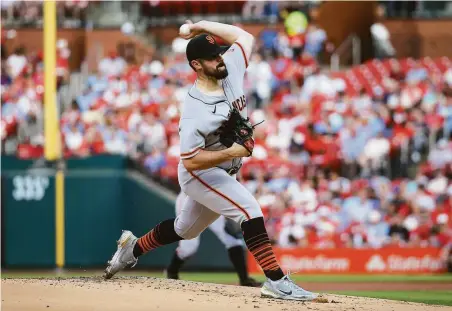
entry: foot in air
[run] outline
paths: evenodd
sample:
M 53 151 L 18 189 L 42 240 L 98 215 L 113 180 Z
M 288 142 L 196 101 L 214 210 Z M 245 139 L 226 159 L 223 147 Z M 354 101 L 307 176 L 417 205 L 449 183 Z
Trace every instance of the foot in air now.
M 133 252 L 134 247 L 137 241 L 137 237 L 135 237 L 130 231 L 124 230 L 120 238 L 117 242 L 118 245 L 117 250 L 110 261 L 108 261 L 108 265 L 105 271 L 104 278 L 109 279 L 113 277 L 116 273 L 122 270 L 127 267 L 133 267 L 138 263 L 138 259 L 134 257 Z

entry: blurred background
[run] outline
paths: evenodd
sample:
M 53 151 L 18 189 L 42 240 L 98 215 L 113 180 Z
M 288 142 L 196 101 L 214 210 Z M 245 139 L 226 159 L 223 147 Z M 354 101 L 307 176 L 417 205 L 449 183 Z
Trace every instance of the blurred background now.
M 256 36 L 257 42 L 246 76 L 245 85 L 249 115 L 253 123 L 266 120 L 255 132 L 256 145 L 252 158 L 246 158 L 240 180 L 261 203 L 269 233 L 285 268 L 293 267 L 306 272 L 347 272 L 445 272 L 452 267 L 452 1 L 367 1 L 363 2 L 313 1 L 57 1 L 53 15 L 45 19 L 42 1 L 1 1 L 1 111 L 2 167 L 2 267 L 36 268 L 63 267 L 89 268 L 102 266 L 115 250 L 115 240 L 122 229 L 130 229 L 139 236 L 163 219 L 174 216 L 174 199 L 178 191 L 177 168 L 179 153 L 178 121 L 180 105 L 196 77 L 185 59 L 186 41 L 177 37 L 179 27 L 187 18 L 195 22 L 203 19 L 238 25 Z M 206 233 L 200 251 L 190 263 L 190 269 L 230 270 L 225 251 L 210 233 Z M 170 246 L 140 260 L 139 268 L 160 269 L 168 263 L 175 246 Z M 51 77 L 45 77 L 45 50 L 56 67 Z M 52 144 L 55 156 L 45 156 L 50 135 L 56 135 Z M 45 28 L 52 34 L 52 19 L 56 22 L 53 40 L 44 41 Z M 45 123 L 58 122 L 56 130 L 45 131 Z M 47 85 L 45 80 L 56 85 L 54 95 Z M 349 263 L 334 265 L 338 256 Z M 46 108 L 55 110 L 56 114 L 46 114 Z M 219 254 L 213 263 L 212 253 Z

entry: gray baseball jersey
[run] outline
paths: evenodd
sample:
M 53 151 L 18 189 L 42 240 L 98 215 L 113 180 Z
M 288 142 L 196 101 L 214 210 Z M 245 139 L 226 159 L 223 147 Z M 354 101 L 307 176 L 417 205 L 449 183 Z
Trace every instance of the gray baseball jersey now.
M 247 60 L 242 46 L 236 41 L 223 56 L 225 64 L 228 70 L 228 77 L 221 81 L 224 92 L 222 96 L 209 96 L 199 91 L 195 84 L 188 93 L 183 105 L 179 126 L 181 153 L 181 161 L 178 166 L 178 178 L 182 191 L 187 195 L 182 208 L 175 221 L 175 230 L 177 234 L 185 239 L 192 239 L 196 237 L 221 215 L 231 219 L 240 224 L 244 221 L 257 217 L 262 217 L 262 212 L 258 203 L 249 191 L 237 181 L 235 176 L 231 176 L 226 172 L 232 168 L 239 167 L 242 159 L 236 159 L 222 163 L 217 167 L 189 172 L 184 167 L 182 160 L 193 157 L 203 149 L 213 151 L 225 149 L 226 147 L 220 143 L 218 130 L 224 122 L 228 119 L 232 106 L 236 107 L 244 117 L 248 116 L 243 87 L 244 76 L 247 65 Z
M 209 96 L 199 91 L 195 84 L 189 91 L 185 100 L 182 106 L 182 111 L 179 125 L 181 146 L 181 159 L 186 159 L 194 156 L 202 149 L 213 151 L 221 150 L 227 148 L 219 142 L 219 135 L 218 130 L 223 123 L 227 120 L 232 106 L 236 107 L 240 112 L 242 116 L 246 118 L 247 114 L 246 100 L 243 88 L 243 80 L 247 65 L 245 54 L 241 46 L 237 43 L 234 43 L 223 56 L 229 75 L 221 81 L 225 95 L 221 96 Z M 236 159 L 221 164 L 218 166 L 227 170 L 240 165 L 241 159 Z

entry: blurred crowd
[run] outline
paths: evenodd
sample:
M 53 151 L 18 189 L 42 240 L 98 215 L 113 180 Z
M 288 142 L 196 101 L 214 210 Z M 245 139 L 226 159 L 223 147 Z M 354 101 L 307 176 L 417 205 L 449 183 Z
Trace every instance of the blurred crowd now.
M 1 0 L 1 16 L 4 24 L 17 24 L 22 26 L 38 26 L 42 25 L 43 11 L 43 5 L 42 1 L 30 1 L 8 0 Z M 85 11 L 88 7 L 89 1 L 85 0 L 75 0 L 71 1 L 57 1 L 56 3 L 57 17 L 60 24 L 64 27 L 71 27 L 76 28 L 82 26 L 85 19 Z
M 301 31 L 281 33 L 270 27 L 259 36 L 256 50 L 251 57 L 245 81 L 248 111 L 252 123 L 265 122 L 256 128 L 254 157 L 245 159 L 240 178 L 246 187 L 256 196 L 264 211 L 270 236 L 281 247 L 328 247 L 444 246 L 452 240 L 452 67 L 450 58 L 398 59 L 372 60 L 343 72 L 323 72 L 317 61 L 328 48 L 327 34 L 312 21 Z M 123 56 L 112 50 L 99 62 L 97 72 L 88 78 L 83 91 L 61 114 L 61 137 L 65 157 L 101 154 L 121 154 L 135 159 L 154 177 L 177 184 L 177 164 L 179 160 L 178 123 L 181 103 L 196 77 L 185 58 L 186 41 L 175 38 L 170 53 L 156 53 L 139 64 L 127 62 Z M 1 127 L 3 152 L 14 153 L 23 158 L 37 158 L 43 155 L 42 112 L 43 78 L 42 53 L 17 49 L 2 59 L 1 93 L 2 99 Z M 68 74 L 67 60 L 70 54 L 65 40 L 57 40 L 59 81 L 64 81 Z
M 44 142 L 43 125 L 44 69 L 43 62 L 43 51 L 33 51 L 29 52 L 21 45 L 9 53 L 5 50 L 2 41 L 1 74 L 1 125 L 2 153 L 15 153 L 20 156 L 29 157 L 38 157 L 42 155 Z M 57 88 L 67 82 L 70 74 L 69 65 L 70 52 L 67 41 L 63 39 L 58 39 L 56 46 L 57 55 L 56 62 Z M 2 37 L 11 38 L 16 35 L 13 29 L 2 33 Z

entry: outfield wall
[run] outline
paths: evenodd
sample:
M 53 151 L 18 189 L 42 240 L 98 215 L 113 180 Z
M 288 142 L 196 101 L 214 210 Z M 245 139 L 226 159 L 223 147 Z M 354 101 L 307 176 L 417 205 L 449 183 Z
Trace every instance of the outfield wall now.
M 174 204 L 171 199 L 148 186 L 146 179 L 140 179 L 134 174 L 126 170 L 126 160 L 120 157 L 108 156 L 99 156 L 86 159 L 70 160 L 66 163 L 67 169 L 65 175 L 65 259 L 66 267 L 85 268 L 104 266 L 116 249 L 116 242 L 123 228 L 131 230 L 137 235 L 142 235 L 162 220 L 174 217 Z M 2 266 L 10 268 L 49 268 L 55 266 L 55 179 L 53 170 L 31 169 L 34 161 L 20 161 L 14 158 L 2 157 Z M 226 270 L 232 269 L 225 249 L 209 230 L 203 235 L 199 252 L 189 261 L 187 268 Z M 138 267 L 153 269 L 162 269 L 169 263 L 176 245 L 171 245 L 159 249 L 141 258 Z M 213 260 L 212 254 L 216 254 Z
M 441 249 L 435 248 L 394 248 L 372 249 L 349 249 L 345 248 L 335 249 L 311 249 L 307 248 L 291 249 L 280 249 L 276 248 L 275 253 L 284 271 L 288 270 L 294 272 L 320 274 L 402 274 L 437 273 L 443 273 L 447 271 L 444 261 L 441 257 Z M 253 257 L 249 254 L 249 271 L 256 274 L 263 273 Z

